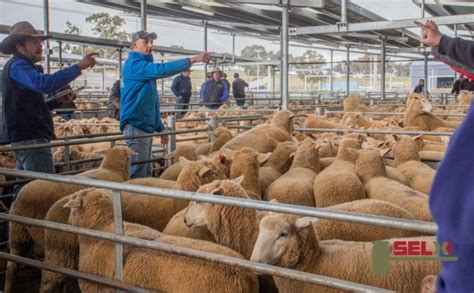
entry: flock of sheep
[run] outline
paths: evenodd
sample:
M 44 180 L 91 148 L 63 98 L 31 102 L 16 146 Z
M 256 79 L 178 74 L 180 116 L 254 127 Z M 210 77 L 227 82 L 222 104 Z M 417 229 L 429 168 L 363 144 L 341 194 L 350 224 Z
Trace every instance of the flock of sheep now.
M 429 100 L 417 94 L 411 94 L 400 108 L 381 105 L 369 108 L 355 94 L 344 101 L 344 114 L 327 117 L 282 111 L 272 112 L 271 118 L 244 132 L 238 132 L 222 125 L 213 132 L 213 142 L 179 142 L 176 149 L 164 157 L 176 161 L 157 177 L 130 180 L 128 170 L 133 152 L 123 146 L 110 147 L 110 143 L 79 146 L 70 150 L 79 159 L 82 152 L 105 156 L 99 166 L 74 176 L 162 188 L 205 193 L 213 195 L 253 199 L 414 220 L 432 221 L 428 204 L 429 192 L 436 171 L 422 160 L 442 160 L 449 138 L 431 135 L 419 136 L 296 131 L 300 128 L 319 128 L 438 131 L 453 131 L 463 119 L 443 119 L 446 109 L 434 109 Z M 370 272 L 372 241 L 387 239 L 391 242 L 402 239 L 415 239 L 434 243 L 434 236 L 408 230 L 264 212 L 243 208 L 122 192 L 122 204 L 125 235 L 284 267 L 401 292 L 432 292 L 435 278 L 440 269 L 439 263 L 410 261 L 392 262 L 388 276 L 376 277 Z M 124 281 L 135 286 L 159 291 L 174 292 L 335 292 L 339 290 L 284 278 L 259 275 L 249 270 L 125 245 L 124 262 Z M 114 233 L 114 217 L 111 191 L 40 180 L 35 180 L 25 185 L 10 209 L 10 214 Z M 26 256 L 32 253 L 43 258 L 45 262 L 113 279 L 115 271 L 115 246 L 112 242 L 10 222 L 10 254 Z M 92 292 L 106 292 L 114 290 L 85 280 L 78 280 L 44 270 L 41 281 L 41 292 L 75 291 Z M 62 136 L 117 131 L 93 126 L 89 130 L 70 123 L 61 127 Z M 18 265 L 8 261 L 5 292 L 13 292 Z M 470 102 L 470 95 L 462 93 L 456 113 L 464 113 Z M 369 113 L 378 111 L 405 111 L 404 117 L 385 117 Z M 193 113 L 186 117 L 200 117 L 205 114 Z M 195 127 L 207 122 L 196 122 Z

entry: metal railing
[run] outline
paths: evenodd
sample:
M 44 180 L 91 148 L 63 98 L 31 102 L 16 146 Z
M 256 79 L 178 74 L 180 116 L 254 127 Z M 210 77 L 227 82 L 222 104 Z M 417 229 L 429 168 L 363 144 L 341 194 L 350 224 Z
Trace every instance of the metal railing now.
M 355 113 L 362 114 L 370 115 L 391 116 L 403 116 L 407 113 L 403 112 L 362 112 L 340 111 L 326 110 L 326 115 L 337 114 Z M 468 116 L 466 114 L 456 113 L 432 113 L 432 114 L 440 116 L 464 117 Z
M 186 200 L 241 207 L 283 213 L 344 221 L 417 231 L 430 234 L 436 233 L 437 227 L 434 223 L 347 212 L 278 203 L 274 203 L 257 200 L 245 199 L 222 196 L 216 196 L 205 194 L 158 188 L 75 177 L 67 177 L 58 175 L 0 168 L 0 174 L 38 179 L 71 184 L 76 184 L 112 190 L 113 196 L 115 221 L 117 234 L 85 229 L 57 223 L 53 223 L 42 220 L 25 218 L 12 215 L 0 214 L 0 219 L 17 222 L 27 225 L 33 225 L 56 230 L 113 241 L 117 243 L 116 256 L 116 279 L 120 280 L 123 272 L 123 244 L 128 244 L 136 246 L 194 257 L 213 262 L 235 266 L 259 272 L 331 287 L 344 290 L 375 291 L 380 293 L 381 289 L 346 281 L 268 265 L 253 262 L 169 245 L 120 235 L 123 234 L 123 224 L 121 220 L 121 192 L 130 192 Z

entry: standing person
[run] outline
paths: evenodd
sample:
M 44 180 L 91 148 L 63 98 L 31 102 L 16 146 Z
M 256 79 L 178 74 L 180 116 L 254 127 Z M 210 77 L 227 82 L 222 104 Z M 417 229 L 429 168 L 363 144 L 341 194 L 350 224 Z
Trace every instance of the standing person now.
M 50 110 L 57 108 L 63 103 L 71 101 L 74 97 L 70 95 L 56 99 L 52 98 L 48 99 L 49 95 L 61 89 L 80 75 L 82 70 L 95 66 L 94 53 L 88 54 L 77 64 L 59 71 L 53 74 L 44 74 L 42 67 L 34 64 L 42 60 L 43 52 L 42 42 L 51 36 L 40 35 L 29 22 L 23 21 L 12 26 L 9 36 L 4 39 L 0 46 L 1 52 L 5 54 L 13 54 L 12 58 L 8 60 L 3 69 L 2 76 L 3 117 L 5 121 L 1 121 L 5 128 L 2 137 L 6 137 L 14 147 L 48 143 L 55 137 L 52 116 Z M 52 155 L 50 147 L 15 151 L 18 169 L 48 173 L 55 173 Z
M 461 87 L 464 82 L 465 78 L 464 75 L 461 74 L 459 77 L 459 79 L 455 81 L 452 88 L 451 93 L 452 94 L 458 95 L 460 93 Z
M 176 104 L 176 108 L 180 110 L 187 110 L 189 106 L 189 102 L 192 94 L 192 87 L 191 80 L 190 76 L 191 70 L 187 69 L 179 75 L 175 77 L 172 84 L 171 89 L 173 93 L 177 98 Z M 185 111 L 176 112 L 179 119 L 185 115 Z
M 212 72 L 211 72 L 213 79 L 206 81 L 203 85 L 201 89 L 201 102 L 206 104 L 204 105 L 209 109 L 218 109 L 221 105 L 227 101 L 228 97 L 228 89 L 226 83 L 221 79 L 222 71 L 218 68 L 214 68 Z
M 158 36 L 154 33 L 149 33 L 145 31 L 138 31 L 132 35 L 131 44 L 132 48 L 125 63 L 123 68 L 121 94 L 120 123 L 120 128 L 127 139 L 127 143 L 129 148 L 138 154 L 132 158 L 132 162 L 150 160 L 152 156 L 152 137 L 146 137 L 132 138 L 131 136 L 150 134 L 156 132 L 162 132 L 165 128 L 160 117 L 160 108 L 156 80 L 171 76 L 190 68 L 193 63 L 200 62 L 209 62 L 210 56 L 206 53 L 193 57 L 165 63 L 154 63 L 152 54 L 153 42 Z M 130 172 L 131 178 L 135 178 L 148 177 L 152 176 L 152 163 L 132 165 Z M 161 135 L 161 143 L 165 145 L 168 141 L 168 135 Z
M 468 111 L 466 118 L 453 135 L 443 161 L 439 167 L 430 194 L 430 207 L 434 221 L 438 224 L 437 239 L 440 244 L 446 241 L 450 242 L 450 255 L 457 257 L 457 261 L 442 261 L 442 269 L 437 280 L 437 293 L 454 292 L 474 292 L 474 240 L 473 225 L 474 205 L 474 165 L 472 161 L 472 151 L 474 147 L 474 137 L 471 132 L 474 124 L 474 108 L 471 107 Z M 474 42 L 458 38 L 452 38 L 441 34 L 436 24 L 429 20 L 423 28 L 423 33 L 420 42 L 431 47 L 435 57 L 451 66 L 455 70 L 472 80 L 474 76 Z
M 120 89 L 121 85 L 120 80 L 116 80 L 112 86 L 112 89 L 109 96 L 109 101 L 107 105 L 107 112 L 106 117 L 115 118 L 113 119 L 120 120 Z
M 419 94 L 423 93 L 424 89 L 424 83 L 425 83 L 424 79 L 420 79 L 419 82 L 419 84 L 415 87 L 414 92 L 414 93 L 418 93 Z
M 239 73 L 234 73 L 234 80 L 232 84 L 233 95 L 235 99 L 238 106 L 244 106 L 246 93 L 245 95 L 245 87 L 248 87 L 248 85 L 244 80 L 239 77 Z
M 226 100 L 229 100 L 231 86 L 230 83 L 227 78 L 227 74 L 225 73 L 223 73 L 222 79 L 226 84 L 227 90 L 228 88 Z

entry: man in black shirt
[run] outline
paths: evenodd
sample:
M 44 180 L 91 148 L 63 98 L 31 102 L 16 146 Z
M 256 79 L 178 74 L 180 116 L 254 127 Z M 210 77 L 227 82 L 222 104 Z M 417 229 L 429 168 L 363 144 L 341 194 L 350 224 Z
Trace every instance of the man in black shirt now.
M 245 102 L 245 87 L 248 87 L 248 85 L 244 80 L 240 78 L 238 73 L 234 73 L 234 80 L 232 84 L 233 95 L 235 99 L 238 106 L 243 106 Z
M 414 92 L 414 93 L 418 93 L 419 94 L 423 93 L 424 89 L 424 83 L 425 83 L 424 79 L 420 79 L 419 82 L 419 84 L 415 87 Z
M 191 70 L 186 70 L 179 75 L 174 78 L 171 89 L 173 93 L 177 98 L 176 104 L 176 108 L 182 110 L 187 110 L 189 106 L 189 102 L 192 94 L 192 88 L 190 76 Z M 177 112 L 177 117 L 180 118 L 185 115 L 185 111 Z

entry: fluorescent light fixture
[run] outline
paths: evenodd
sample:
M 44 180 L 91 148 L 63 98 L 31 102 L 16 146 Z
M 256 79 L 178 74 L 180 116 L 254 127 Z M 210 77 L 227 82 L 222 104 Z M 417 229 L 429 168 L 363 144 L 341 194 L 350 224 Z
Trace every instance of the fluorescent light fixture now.
M 185 10 L 202 14 L 210 16 L 214 16 L 214 12 L 198 8 L 189 6 L 182 6 L 182 9 Z

